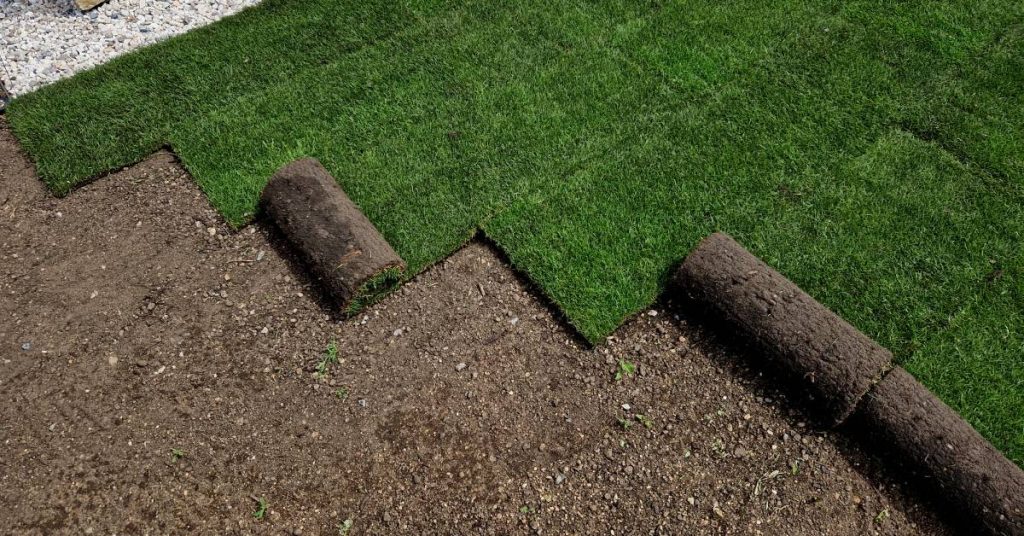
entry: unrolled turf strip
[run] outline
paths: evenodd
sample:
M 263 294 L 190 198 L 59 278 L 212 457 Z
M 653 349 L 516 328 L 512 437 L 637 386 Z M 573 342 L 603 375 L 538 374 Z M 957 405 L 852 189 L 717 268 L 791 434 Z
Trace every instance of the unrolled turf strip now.
M 725 323 L 742 340 L 749 341 L 772 359 L 772 365 L 795 379 L 795 385 L 806 390 L 815 402 L 815 408 L 834 424 L 839 424 L 853 412 L 859 400 L 891 365 L 892 354 L 815 300 L 790 281 L 746 250 L 726 233 L 714 233 L 701 242 L 680 266 L 675 275 L 675 285 L 691 300 L 713 313 L 714 317 Z
M 899 462 L 909 464 L 924 477 L 924 481 L 939 488 L 931 491 L 968 511 L 962 513 L 974 518 L 992 534 L 1024 535 L 1024 472 L 1007 459 L 958 415 L 903 369 L 897 367 L 887 374 L 864 398 L 851 421 L 861 425 L 856 429 L 866 432 L 865 442 L 874 448 L 885 449 L 896 455 Z
M 877 0 L 759 2 L 524 0 L 519 2 L 267 0 L 258 7 L 14 100 L 8 112 L 13 129 L 50 187 L 58 193 L 169 145 L 232 225 L 252 220 L 263 185 L 280 166 L 304 156 L 318 157 L 408 264 L 410 275 L 443 258 L 482 228 L 591 341 L 597 342 L 654 300 L 681 259 L 708 233 L 723 230 L 895 354 L 896 360 L 1020 463 L 1024 463 L 1024 170 L 1024 3 L 1014 0 L 902 3 Z
M 276 173 L 266 186 L 261 198 L 263 210 L 287 238 L 326 291 L 330 294 L 340 309 L 347 309 L 352 302 L 362 297 L 366 285 L 391 271 L 404 269 L 405 264 L 379 232 L 342 190 L 335 179 L 315 159 L 305 158 L 286 165 Z

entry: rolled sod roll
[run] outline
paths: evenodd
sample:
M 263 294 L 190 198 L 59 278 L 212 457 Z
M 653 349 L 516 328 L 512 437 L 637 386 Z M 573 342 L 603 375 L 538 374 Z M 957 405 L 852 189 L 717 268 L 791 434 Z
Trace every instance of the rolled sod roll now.
M 862 401 L 851 423 L 855 422 L 864 429 L 872 444 L 890 449 L 902 462 L 915 468 L 926 480 L 939 488 L 933 491 L 950 501 L 993 534 L 1024 535 L 1024 472 L 1000 453 L 954 411 L 942 402 L 904 370 L 898 366 L 885 376 Z
M 90 10 L 107 1 L 108 0 L 75 0 L 77 7 L 82 11 L 86 11 Z
M 858 401 L 890 366 L 891 353 L 809 296 L 794 284 L 746 250 L 725 233 L 715 233 L 704 239 L 684 261 L 675 274 L 674 283 L 678 289 L 705 309 L 741 338 L 771 358 L 774 366 L 797 383 L 814 401 L 823 418 L 839 424 L 852 413 Z
M 341 309 L 346 311 L 357 300 L 362 298 L 384 279 L 397 279 L 396 273 L 406 268 L 404 262 L 355 204 L 351 201 L 328 171 L 316 159 L 304 158 L 288 164 L 276 172 L 262 192 L 261 205 L 264 212 L 284 234 L 311 273 Z

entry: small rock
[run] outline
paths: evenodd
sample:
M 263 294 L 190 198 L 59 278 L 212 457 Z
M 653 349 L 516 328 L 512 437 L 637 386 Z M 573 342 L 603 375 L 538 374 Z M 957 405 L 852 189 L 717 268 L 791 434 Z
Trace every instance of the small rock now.
M 455 368 L 456 370 L 461 372 L 463 370 L 467 367 L 467 364 L 463 362 L 461 362 L 457 364 Z
M 32 345 L 31 342 L 26 342 L 22 343 L 21 348 L 23 351 L 27 351 L 31 350 Z

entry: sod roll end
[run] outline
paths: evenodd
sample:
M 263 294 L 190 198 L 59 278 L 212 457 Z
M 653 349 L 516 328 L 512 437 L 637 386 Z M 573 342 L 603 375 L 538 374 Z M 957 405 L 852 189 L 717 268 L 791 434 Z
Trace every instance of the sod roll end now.
M 871 438 L 871 442 L 894 452 L 900 461 L 913 467 L 944 497 L 970 517 L 984 525 L 986 533 L 997 534 L 1024 535 L 1024 472 L 1000 453 L 953 410 L 941 401 L 903 369 L 897 367 L 875 386 L 859 405 L 855 418 Z
M 404 269 L 406 265 L 376 228 L 347 196 L 329 172 L 316 159 L 304 158 L 293 162 L 283 167 L 273 176 L 264 189 L 261 198 L 263 211 L 283 233 L 311 273 L 320 283 L 340 310 L 346 310 L 363 298 L 365 293 L 389 275 Z
M 837 425 L 852 413 L 858 401 L 890 366 L 891 353 L 809 296 L 794 284 L 753 255 L 725 233 L 716 233 L 704 239 L 684 261 L 676 273 L 674 284 L 678 289 L 771 359 L 774 366 L 795 380 L 815 402 L 825 418 Z
M 82 11 L 88 11 L 107 1 L 108 0 L 75 0 L 77 7 Z

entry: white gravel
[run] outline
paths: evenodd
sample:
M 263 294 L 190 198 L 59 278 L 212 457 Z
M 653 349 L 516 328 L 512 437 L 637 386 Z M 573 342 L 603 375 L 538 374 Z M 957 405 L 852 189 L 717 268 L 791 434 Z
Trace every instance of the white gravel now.
M 261 0 L 112 0 L 86 13 L 80 12 L 71 0 L 0 0 L 0 78 L 12 95 L 22 94 L 85 69 L 98 65 L 126 52 L 215 21 L 257 3 Z

